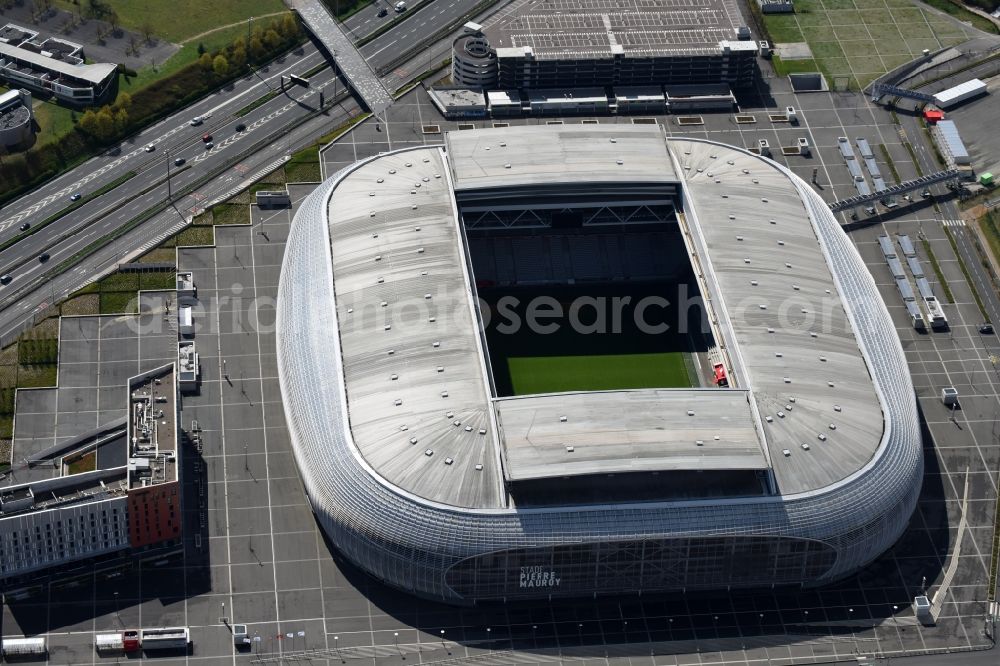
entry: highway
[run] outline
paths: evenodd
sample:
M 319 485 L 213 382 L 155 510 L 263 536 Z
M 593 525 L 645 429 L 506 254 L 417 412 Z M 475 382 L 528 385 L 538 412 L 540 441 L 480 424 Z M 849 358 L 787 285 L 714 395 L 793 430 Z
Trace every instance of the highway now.
M 138 172 L 131 190 L 145 182 L 150 176 L 144 172 L 159 165 L 165 176 L 164 152 L 177 153 L 196 142 L 200 144 L 200 137 L 206 132 L 211 133 L 227 121 L 228 117 L 278 86 L 279 77 L 307 71 L 323 63 L 324 59 L 315 47 L 309 44 L 259 72 L 259 76 L 244 77 L 233 83 L 231 88 L 223 88 L 86 162 L 0 209 L 0 243 L 19 233 L 19 226 L 26 222 L 33 225 L 69 206 L 71 194 L 78 193 L 84 196 L 99 189 L 129 171 Z M 201 126 L 193 127 L 189 121 L 196 115 L 207 119 Z M 4 253 L 0 253 L 0 268 L 9 265 Z M 145 152 L 144 147 L 151 143 L 157 148 L 151 153 Z
M 450 24 L 472 10 L 482 0 L 434 0 L 394 28 L 359 49 L 379 75 L 384 74 L 383 69 L 401 54 L 406 53 L 418 47 L 438 30 Z M 362 36 L 366 33 L 355 27 L 349 18 L 347 25 L 354 35 Z M 389 20 L 390 16 L 383 19 L 374 19 L 380 21 Z

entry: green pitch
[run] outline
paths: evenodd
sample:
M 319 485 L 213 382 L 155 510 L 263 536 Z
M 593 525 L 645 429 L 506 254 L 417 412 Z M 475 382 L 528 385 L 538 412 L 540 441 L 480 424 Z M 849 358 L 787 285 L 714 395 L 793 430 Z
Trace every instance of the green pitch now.
M 692 386 L 684 361 L 683 352 L 580 356 L 508 357 L 507 364 L 515 395 L 556 392 L 610 390 L 644 388 L 683 388 Z

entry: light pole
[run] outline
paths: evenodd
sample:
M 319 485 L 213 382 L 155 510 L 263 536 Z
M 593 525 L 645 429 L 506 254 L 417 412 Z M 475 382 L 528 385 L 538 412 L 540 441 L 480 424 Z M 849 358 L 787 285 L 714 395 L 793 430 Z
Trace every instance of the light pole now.
M 445 640 L 444 638 L 445 634 L 445 630 L 441 628 L 440 632 L 442 649 L 445 649 Z
M 399 634 L 398 632 L 394 632 L 394 645 L 397 650 L 397 652 L 400 652 L 398 644 L 398 638 Z
M 248 459 L 248 446 L 245 442 L 244 445 L 244 449 L 245 467 L 245 471 L 249 472 Z
M 165 153 L 166 157 L 167 183 L 168 195 L 167 199 L 169 202 L 172 198 L 171 182 L 170 159 L 170 153 L 168 148 Z
M 119 612 L 119 592 L 114 590 L 113 594 L 115 602 L 116 614 L 116 618 L 121 625 L 121 622 Z

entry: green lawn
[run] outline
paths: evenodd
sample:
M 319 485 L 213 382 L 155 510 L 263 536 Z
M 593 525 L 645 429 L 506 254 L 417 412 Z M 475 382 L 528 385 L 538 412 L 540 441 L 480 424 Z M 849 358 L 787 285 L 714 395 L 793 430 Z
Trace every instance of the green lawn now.
M 583 356 L 508 357 L 508 367 L 515 395 L 557 392 L 607 390 L 638 388 L 679 388 L 692 386 L 681 351 L 669 353 Z
M 216 0 L 212 3 L 199 0 L 103 0 L 103 4 L 113 9 L 118 14 L 122 27 L 137 30 L 145 23 L 153 25 L 155 34 L 175 43 L 180 42 L 215 28 L 246 20 L 250 17 L 284 11 L 286 7 L 281 0 Z M 69 11 L 76 12 L 80 6 L 88 7 L 87 0 L 81 0 L 80 5 L 76 5 L 70 0 L 56 0 L 55 4 Z

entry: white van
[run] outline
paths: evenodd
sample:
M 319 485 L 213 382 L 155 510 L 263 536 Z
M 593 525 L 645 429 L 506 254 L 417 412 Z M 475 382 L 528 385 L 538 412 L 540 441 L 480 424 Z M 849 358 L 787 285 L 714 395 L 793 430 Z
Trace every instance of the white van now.
M 401 0 L 395 4 L 394 8 L 397 13 L 402 13 L 406 11 L 407 7 L 404 1 Z

